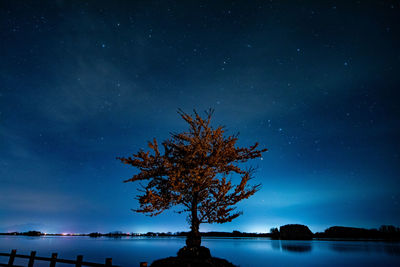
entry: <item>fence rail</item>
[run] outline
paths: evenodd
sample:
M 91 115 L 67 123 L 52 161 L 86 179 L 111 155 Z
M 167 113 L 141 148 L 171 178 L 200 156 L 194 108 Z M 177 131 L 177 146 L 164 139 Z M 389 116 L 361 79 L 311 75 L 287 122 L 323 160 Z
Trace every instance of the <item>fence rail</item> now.
M 105 267 L 103 266 L 112 267 L 117 267 L 116 265 L 112 265 L 112 258 L 106 258 L 104 264 L 83 261 L 83 255 L 78 255 L 75 260 L 61 259 L 56 257 L 59 255 L 56 253 L 52 253 L 51 258 L 44 257 L 40 257 L 36 256 L 36 251 L 32 251 L 30 255 L 16 254 L 17 250 L 13 249 L 10 253 L 0 253 L 0 256 L 10 257 L 7 264 L 1 263 L 0 262 L 0 266 L 5 266 L 22 267 L 24 266 L 14 265 L 15 258 L 20 258 L 29 259 L 27 267 L 33 267 L 35 260 L 40 261 L 48 261 L 50 267 L 55 267 L 57 262 L 60 263 L 73 264 L 77 267 L 87 266 L 98 267 Z

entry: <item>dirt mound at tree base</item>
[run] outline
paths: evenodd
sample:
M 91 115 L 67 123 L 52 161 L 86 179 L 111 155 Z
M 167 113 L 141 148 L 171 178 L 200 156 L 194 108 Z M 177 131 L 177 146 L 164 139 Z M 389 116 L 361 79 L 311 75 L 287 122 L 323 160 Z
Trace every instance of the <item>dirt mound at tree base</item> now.
M 166 258 L 154 261 L 150 266 L 153 267 L 236 267 L 236 266 L 224 259 L 216 258 L 212 257 L 207 259 L 186 258 L 172 257 L 168 257 L 170 258 Z
M 211 256 L 210 251 L 207 247 L 201 246 L 191 247 L 185 246 L 178 251 L 178 257 L 171 257 L 158 260 L 154 261 L 151 265 L 151 267 L 212 267 L 234 267 L 236 266 L 224 259 L 216 258 Z

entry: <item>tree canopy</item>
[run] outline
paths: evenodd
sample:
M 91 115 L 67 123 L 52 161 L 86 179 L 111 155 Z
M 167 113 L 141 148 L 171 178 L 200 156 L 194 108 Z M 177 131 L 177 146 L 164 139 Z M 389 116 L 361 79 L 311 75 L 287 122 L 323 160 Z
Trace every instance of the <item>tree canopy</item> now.
M 248 198 L 259 190 L 261 184 L 249 185 L 249 181 L 252 177 L 255 168 L 240 168 L 239 164 L 261 156 L 268 149 L 258 149 L 258 142 L 248 148 L 235 146 L 239 135 L 224 136 L 225 131 L 223 125 L 216 128 L 211 127 L 212 110 L 207 111 L 204 119 L 194 110 L 194 115 L 190 115 L 179 109 L 178 114 L 189 124 L 189 128 L 186 132 L 178 133 L 172 133 L 170 138 L 161 143 L 164 151 L 160 151 L 159 143 L 155 139 L 147 144 L 151 151 L 141 150 L 130 157 L 119 157 L 120 162 L 136 167 L 140 171 L 124 182 L 147 181 L 147 185 L 141 183 L 141 193 L 138 197 L 140 208 L 134 211 L 152 216 L 160 214 L 165 210 L 177 205 L 184 208 L 177 212 L 189 212 L 192 232 L 198 232 L 200 223 L 226 223 L 236 218 L 242 213 L 236 210 L 235 204 L 244 199 Z M 230 178 L 232 173 L 240 176 L 240 183 L 234 185 Z

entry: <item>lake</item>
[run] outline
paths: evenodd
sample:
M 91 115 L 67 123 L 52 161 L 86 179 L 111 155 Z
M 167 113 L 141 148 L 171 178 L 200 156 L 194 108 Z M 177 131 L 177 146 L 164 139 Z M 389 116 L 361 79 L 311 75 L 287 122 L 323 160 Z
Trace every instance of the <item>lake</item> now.
M 288 241 L 272 240 L 268 238 L 215 238 L 207 237 L 202 239 L 202 244 L 209 248 L 213 256 L 223 258 L 239 266 L 400 266 L 400 242 L 352 241 Z M 16 236 L 0 236 L 0 252 L 10 253 L 11 249 L 16 249 L 19 254 L 28 254 L 33 250 L 37 251 L 37 256 L 50 257 L 52 252 L 57 252 L 59 258 L 70 259 L 75 259 L 78 254 L 84 255 L 84 260 L 103 263 L 106 257 L 113 257 L 113 263 L 122 266 L 129 266 L 138 267 L 141 261 L 146 261 L 150 264 L 153 260 L 170 256 L 175 256 L 177 251 L 185 245 L 185 237 L 131 237 L 113 238 L 103 237 L 97 238 L 73 236 L 44 236 L 38 237 Z M 26 265 L 26 261 L 22 259 L 16 259 L 15 264 Z M 0 263 L 7 263 L 8 258 L 0 256 Z M 49 266 L 44 262 L 39 262 L 34 266 Z M 57 264 L 57 266 L 74 266 L 70 265 Z

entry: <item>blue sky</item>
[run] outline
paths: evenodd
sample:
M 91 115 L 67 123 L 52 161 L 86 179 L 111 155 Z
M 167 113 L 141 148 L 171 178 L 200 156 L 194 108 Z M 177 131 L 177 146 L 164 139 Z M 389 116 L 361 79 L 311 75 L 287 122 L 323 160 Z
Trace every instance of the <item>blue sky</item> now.
M 170 212 L 151 218 L 129 211 L 136 206 L 136 184 L 123 184 L 123 180 L 133 175 L 135 170 L 116 161 L 117 156 L 128 156 L 142 148 L 154 137 L 161 141 L 168 138 L 170 132 L 178 132 L 188 128 L 177 113 L 177 109 L 202 111 L 211 107 L 216 110 L 212 125 L 225 125 L 229 134 L 240 132 L 239 144 L 245 146 L 258 142 L 269 150 L 263 157 L 250 163 L 258 168 L 254 181 L 264 185 L 259 192 L 238 206 L 245 213 L 233 222 L 220 225 L 202 225 L 201 230 L 265 232 L 270 228 L 288 223 L 304 223 L 316 232 L 333 225 L 377 227 L 382 224 L 398 224 L 400 219 L 399 142 L 399 114 L 398 95 L 400 54 L 399 6 L 396 2 L 358 3 L 353 1 L 301 2 L 292 3 L 256 1 L 252 4 L 199 2 L 181 3 L 171 1 L 138 3 L 122 2 L 81 1 L 74 5 L 63 1 L 34 3 L 9 1 L 2 4 L 0 16 L 0 78 L 0 231 L 21 231 L 35 229 L 47 232 L 127 231 L 133 232 L 189 230 L 185 216 Z

